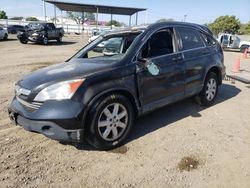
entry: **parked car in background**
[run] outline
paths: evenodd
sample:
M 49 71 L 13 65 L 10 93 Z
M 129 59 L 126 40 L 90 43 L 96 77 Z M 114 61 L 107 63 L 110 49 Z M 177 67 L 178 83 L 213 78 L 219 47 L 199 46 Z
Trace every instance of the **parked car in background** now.
M 12 34 L 16 34 L 20 31 L 24 31 L 25 29 L 25 27 L 20 25 L 10 25 L 7 27 L 8 33 Z
M 101 35 L 106 33 L 109 32 L 114 31 L 112 30 L 96 30 L 96 29 L 92 31 L 92 36 L 88 39 L 88 43 L 90 43 L 95 40 Z
M 217 39 L 221 45 L 224 50 L 231 49 L 238 49 L 242 52 L 243 52 L 247 49 L 249 49 L 250 52 L 250 41 L 241 41 L 241 40 L 238 36 L 230 34 L 222 33 L 220 35 L 219 33 L 218 39 Z
M 225 74 L 224 58 L 221 46 L 208 30 L 199 25 L 179 22 L 162 22 L 151 25 L 146 28 L 130 28 L 105 34 L 83 48 L 66 62 L 48 67 L 34 72 L 26 76 L 16 83 L 15 90 L 15 96 L 8 110 L 10 119 L 27 130 L 40 133 L 52 139 L 71 142 L 80 142 L 86 140 L 95 147 L 102 150 L 111 149 L 119 146 L 125 141 L 133 127 L 134 119 L 139 116 L 180 100 L 194 96 L 199 104 L 209 106 L 215 101 L 219 87 Z M 99 44 L 104 44 L 103 51 L 95 51 Z M 107 56 L 106 49 L 109 52 Z
M 93 49 L 94 52 L 97 52 L 102 53 L 106 56 L 110 56 L 110 55 L 112 56 L 119 53 L 121 42 L 121 38 L 113 38 L 115 39 L 111 39 L 103 42 L 97 45 L 96 48 Z
M 58 43 L 62 42 L 62 37 L 64 36 L 64 32 L 63 28 L 56 28 L 54 24 L 52 23 L 37 23 L 39 24 L 32 25 L 28 25 L 26 30 L 23 32 L 19 32 L 17 36 L 17 37 L 21 43 L 25 44 L 29 43 L 27 42 L 29 41 L 37 43 L 43 43 L 41 44 L 47 45 L 50 39 L 51 40 L 57 40 Z
M 8 38 L 8 33 L 7 29 L 4 29 L 4 28 L 0 26 L 0 39 L 7 40 Z

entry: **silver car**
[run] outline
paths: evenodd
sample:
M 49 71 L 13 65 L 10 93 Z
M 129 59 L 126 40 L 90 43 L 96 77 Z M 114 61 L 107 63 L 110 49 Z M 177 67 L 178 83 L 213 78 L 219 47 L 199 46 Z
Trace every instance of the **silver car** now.
M 7 40 L 8 38 L 8 31 L 2 27 L 0 25 L 0 39 Z

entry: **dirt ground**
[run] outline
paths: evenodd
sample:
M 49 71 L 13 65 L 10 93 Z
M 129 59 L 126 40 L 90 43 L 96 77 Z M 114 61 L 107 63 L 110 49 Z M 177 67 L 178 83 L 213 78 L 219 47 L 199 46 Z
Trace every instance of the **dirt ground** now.
M 64 145 L 38 134 L 25 131 L 20 127 L 13 125 L 8 118 L 6 109 L 14 94 L 13 90 L 15 82 L 33 70 L 47 65 L 64 61 L 82 47 L 86 39 L 78 36 L 64 37 L 65 42 L 61 45 L 54 43 L 44 46 L 32 44 L 22 45 L 12 36 L 10 41 L 0 41 L 0 164 L 0 187 L 171 187 L 175 188 L 182 187 L 195 187 L 250 188 L 250 87 L 238 82 L 234 84 L 226 80 L 220 88 L 216 104 L 208 108 L 200 107 L 190 99 L 177 103 L 156 111 L 137 120 L 130 138 L 125 145 L 117 149 L 107 152 L 96 151 L 87 145 L 76 147 L 72 145 Z M 242 54 L 234 52 L 225 52 L 225 63 L 229 72 L 236 57 Z M 245 67 L 250 67 L 250 60 L 243 62 Z

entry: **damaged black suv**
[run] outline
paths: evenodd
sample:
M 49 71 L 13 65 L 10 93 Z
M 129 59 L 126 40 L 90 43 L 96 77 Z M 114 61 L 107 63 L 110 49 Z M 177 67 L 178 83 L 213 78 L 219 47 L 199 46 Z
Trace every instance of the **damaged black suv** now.
M 9 108 L 9 117 L 17 124 L 30 131 L 41 133 L 50 138 L 61 141 L 78 142 L 85 140 L 98 149 L 110 149 L 121 145 L 128 136 L 136 117 L 185 98 L 195 96 L 202 105 L 211 105 L 215 99 L 220 85 L 225 74 L 225 68 L 223 64 L 223 53 L 220 46 L 213 36 L 210 30 L 203 26 L 195 24 L 176 22 L 165 22 L 151 25 L 147 27 L 131 28 L 115 31 L 102 35 L 94 41 L 83 48 L 71 58 L 65 62 L 36 71 L 17 82 L 15 88 L 15 96 Z

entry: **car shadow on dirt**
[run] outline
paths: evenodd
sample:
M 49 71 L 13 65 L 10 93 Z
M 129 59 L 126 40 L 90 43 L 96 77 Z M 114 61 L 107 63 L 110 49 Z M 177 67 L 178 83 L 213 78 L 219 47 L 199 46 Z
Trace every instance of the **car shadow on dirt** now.
M 10 41 L 14 41 L 18 40 L 13 38 L 9 38 L 6 40 L 0 39 L 0 42 L 6 42 Z
M 170 124 L 189 116 L 195 117 L 201 117 L 200 112 L 205 109 L 210 108 L 216 105 L 226 101 L 238 95 L 241 91 L 240 89 L 232 85 L 224 84 L 219 88 L 219 92 L 216 101 L 214 105 L 209 107 L 204 107 L 199 105 L 191 98 L 172 104 L 154 111 L 148 114 L 138 118 L 131 132 L 130 136 L 124 144 L 124 145 L 115 149 L 110 151 L 116 153 L 121 153 L 128 150 L 127 146 L 125 144 L 144 136 L 161 128 L 170 125 Z M 74 145 L 77 149 L 82 150 L 90 150 L 94 151 L 97 150 L 88 144 L 89 143 L 83 142 L 85 143 Z
M 219 89 L 219 92 L 216 101 L 214 105 L 210 107 L 205 107 L 201 106 L 194 102 L 195 101 L 191 98 L 172 104 L 155 111 L 149 114 L 143 116 L 139 118 L 138 119 L 132 131 L 131 132 L 131 136 L 128 138 L 127 143 L 139 138 L 147 134 L 155 131 L 163 127 L 170 125 L 170 124 L 189 116 L 191 116 L 195 118 L 197 117 L 201 117 L 201 116 L 200 112 L 205 109 L 210 108 L 214 108 L 212 107 L 216 105 L 226 101 L 234 97 L 240 93 L 241 91 L 240 89 L 232 85 L 227 84 L 223 84 Z
M 59 43 L 55 41 L 49 41 L 47 45 L 44 45 L 42 44 L 29 42 L 28 45 L 34 45 L 49 46 L 58 46 L 71 45 L 76 43 L 78 42 L 72 41 L 63 41 Z

